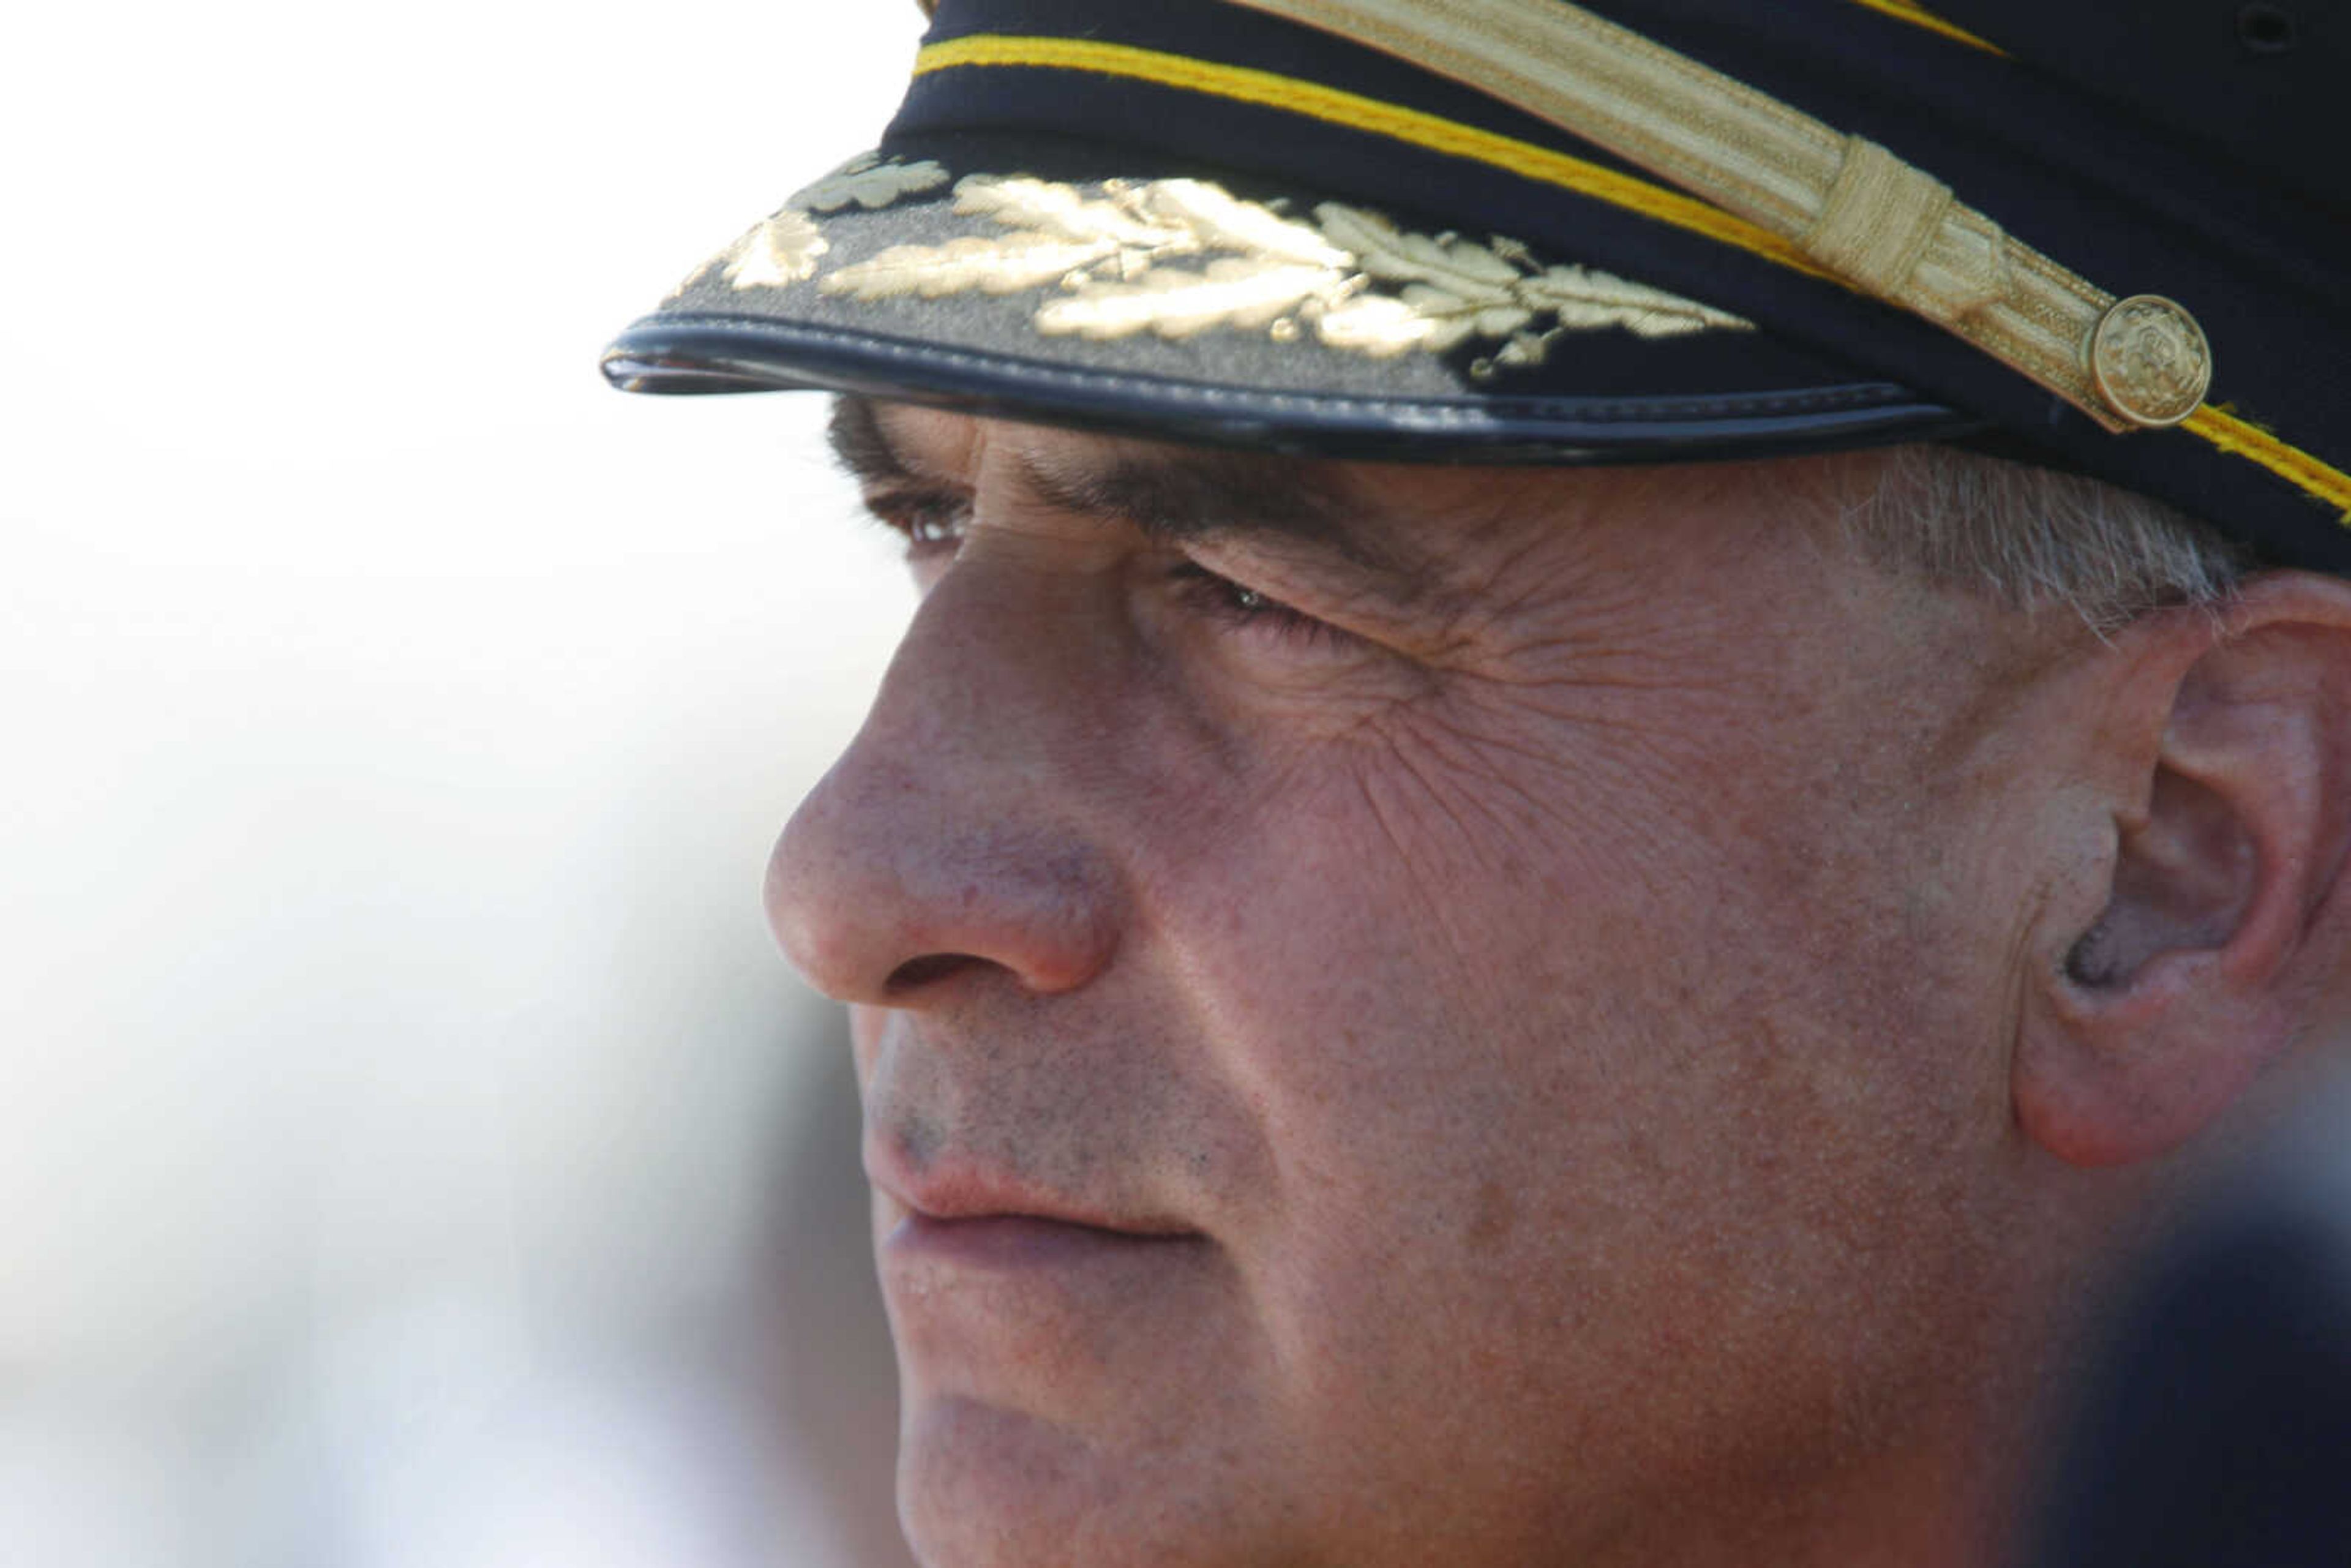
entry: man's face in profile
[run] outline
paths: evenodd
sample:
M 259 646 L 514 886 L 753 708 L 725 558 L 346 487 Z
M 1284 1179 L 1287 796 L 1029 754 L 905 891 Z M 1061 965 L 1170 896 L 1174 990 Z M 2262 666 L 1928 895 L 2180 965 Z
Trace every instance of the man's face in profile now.
M 1949 1476 L 1943 1423 L 1985 1354 L 2016 1213 L 2001 1026 L 2030 900 L 2007 829 L 2060 728 L 2017 696 L 2047 639 L 1866 567 L 1823 524 L 1834 464 L 1596 470 L 1375 467 L 1223 455 L 851 402 L 838 425 L 875 512 L 904 530 L 925 598 L 862 736 L 791 823 L 770 876 L 772 923 L 814 983 L 854 1004 L 882 1274 L 904 1373 L 903 1506 L 917 1549 L 933 1563 L 1397 1563 L 1520 1562 L 1649 1560 L 1657 1519 L 1729 1545 L 1807 1478 L 1850 1476 L 1845 1513 Z

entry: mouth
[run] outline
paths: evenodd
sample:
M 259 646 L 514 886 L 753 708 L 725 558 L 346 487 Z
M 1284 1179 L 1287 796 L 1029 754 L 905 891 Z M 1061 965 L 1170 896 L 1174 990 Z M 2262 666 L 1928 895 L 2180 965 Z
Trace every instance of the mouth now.
M 886 1261 L 1001 1271 L 1061 1269 L 1199 1244 L 1203 1238 L 1192 1231 L 1129 1231 L 1023 1213 L 997 1213 L 949 1218 L 910 1210 L 884 1236 L 880 1249 Z
M 1165 1214 L 1085 1201 L 956 1159 L 934 1159 L 918 1174 L 869 1146 L 867 1173 L 884 1206 L 881 1252 L 884 1259 L 995 1269 L 1043 1267 L 1205 1242 L 1203 1234 Z

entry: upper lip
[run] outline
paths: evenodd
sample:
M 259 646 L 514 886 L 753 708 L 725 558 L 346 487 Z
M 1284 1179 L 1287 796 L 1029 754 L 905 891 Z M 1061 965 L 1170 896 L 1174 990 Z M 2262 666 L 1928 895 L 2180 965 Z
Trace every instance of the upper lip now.
M 1014 1172 L 947 1151 L 934 1153 L 923 1161 L 919 1169 L 891 1148 L 889 1140 L 868 1136 L 864 1152 L 867 1176 L 876 1188 L 908 1211 L 932 1219 L 947 1221 L 991 1218 L 1029 1218 L 1134 1235 L 1171 1236 L 1191 1234 L 1194 1228 L 1165 1215 L 1125 1207 L 1091 1204 L 1032 1183 Z

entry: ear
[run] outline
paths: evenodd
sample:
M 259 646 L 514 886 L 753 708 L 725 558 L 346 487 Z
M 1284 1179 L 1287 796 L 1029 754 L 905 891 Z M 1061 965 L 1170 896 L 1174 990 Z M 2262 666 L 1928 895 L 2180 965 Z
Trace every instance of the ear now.
M 2036 939 L 2036 994 L 2027 998 L 2011 1070 L 2017 1124 L 2043 1147 L 2076 1165 L 2118 1165 L 2162 1155 L 2201 1131 L 2301 1035 L 2312 1002 L 2343 954 L 2335 904 L 2351 821 L 2351 584 L 2294 571 L 2258 576 L 2220 615 L 2186 608 L 2144 616 L 2092 658 L 2097 717 L 2086 724 L 2090 795 L 2104 806 L 2103 853 L 2079 904 L 2056 900 Z M 2085 926 L 2085 905 L 2104 900 Z

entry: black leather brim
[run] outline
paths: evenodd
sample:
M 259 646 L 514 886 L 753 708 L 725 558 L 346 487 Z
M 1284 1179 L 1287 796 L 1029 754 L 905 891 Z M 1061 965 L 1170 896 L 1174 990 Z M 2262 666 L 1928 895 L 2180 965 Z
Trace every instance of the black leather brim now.
M 622 390 L 675 395 L 810 389 L 863 393 L 992 415 L 1202 443 L 1347 459 L 1560 464 L 1728 460 L 1965 437 L 1986 428 L 1983 420 L 1938 406 L 1889 382 L 1858 382 L 1732 398 L 1704 394 L 1640 399 L 1561 396 L 1372 400 L 1331 398 L 1133 373 L 1113 375 L 1040 360 L 945 350 L 919 341 L 776 321 L 678 313 L 648 317 L 620 335 L 603 358 L 604 373 Z

